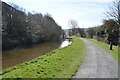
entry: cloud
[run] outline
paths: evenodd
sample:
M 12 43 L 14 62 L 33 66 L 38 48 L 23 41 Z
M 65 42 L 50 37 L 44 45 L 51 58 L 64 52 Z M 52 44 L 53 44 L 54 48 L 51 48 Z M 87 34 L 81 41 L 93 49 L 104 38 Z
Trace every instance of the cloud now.
M 63 29 L 69 28 L 68 25 L 68 21 L 71 19 L 77 20 L 79 22 L 79 26 L 82 27 L 82 26 L 85 27 L 89 27 L 99 25 L 102 23 L 102 19 L 104 19 L 104 15 L 105 9 L 104 9 L 111 0 L 3 0 L 3 1 L 8 2 L 12 2 L 14 1 L 14 3 L 19 5 L 20 6 L 24 8 L 28 11 L 32 11 L 33 10 L 44 14 L 46 13 L 50 13 L 57 23 L 62 26 Z

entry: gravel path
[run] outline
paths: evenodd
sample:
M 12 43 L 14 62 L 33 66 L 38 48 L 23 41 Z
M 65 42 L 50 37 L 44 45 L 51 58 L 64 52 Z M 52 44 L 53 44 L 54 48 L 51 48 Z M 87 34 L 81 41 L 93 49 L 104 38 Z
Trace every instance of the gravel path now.
M 98 46 L 94 43 L 85 39 L 81 39 L 86 43 L 87 49 L 85 60 L 83 64 L 82 63 L 78 70 L 74 77 L 72 78 L 118 78 L 118 63 L 117 61 L 113 59 L 112 55 L 106 52 L 100 47 Z

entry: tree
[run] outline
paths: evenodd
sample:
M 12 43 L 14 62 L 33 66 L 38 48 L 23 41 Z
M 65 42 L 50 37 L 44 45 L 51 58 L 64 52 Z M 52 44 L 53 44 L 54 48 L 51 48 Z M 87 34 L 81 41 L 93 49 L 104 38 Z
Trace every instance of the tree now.
M 106 40 L 108 43 L 109 45 L 110 43 L 110 50 L 112 50 L 112 45 L 117 45 L 118 44 L 119 32 L 119 28 L 118 30 L 119 26 L 118 26 L 116 21 L 112 19 L 108 19 L 110 20 L 104 20 L 102 25 L 98 27 L 100 28 L 97 30 L 98 41 L 99 39 L 99 37 Z
M 119 32 L 117 22 L 112 19 L 109 20 L 105 20 L 103 25 L 105 29 L 105 33 L 107 34 L 107 39 L 110 44 L 110 50 L 112 50 L 112 45 L 115 44 L 113 45 L 118 44 L 118 38 Z
M 120 25 L 120 0 L 114 0 L 113 3 L 113 5 L 109 6 L 109 11 L 107 11 L 106 15 L 108 15 L 106 16 L 115 20 L 117 23 L 119 27 Z
M 78 31 L 81 37 L 85 37 L 86 35 L 84 29 L 80 28 L 78 28 Z
M 47 13 L 47 14 L 43 16 L 41 13 L 34 12 L 32 13 L 28 12 L 27 15 L 25 11 L 24 13 L 24 9 L 20 8 L 19 6 L 15 5 L 12 3 L 12 6 L 9 5 L 4 2 L 2 2 L 2 21 L 3 19 L 2 28 L 2 32 L 3 30 L 2 34 L 3 44 L 5 45 L 2 45 L 2 49 L 14 48 L 15 47 L 22 45 L 31 45 L 37 43 L 41 43 L 43 41 L 60 41 L 62 37 L 63 32 L 61 26 L 58 25 L 51 16 L 51 15 Z
M 120 0 L 114 0 L 113 3 L 113 5 L 111 6 L 109 6 L 109 11 L 107 11 L 107 17 L 108 17 L 115 20 L 117 24 L 115 25 L 118 26 L 118 30 L 120 30 Z M 109 46 L 111 46 L 110 49 L 111 51 L 112 49 L 112 45 Z M 120 39 L 120 38 L 119 37 L 119 39 Z
M 70 28 L 68 31 L 69 36 L 72 36 L 72 30 Z
M 72 19 L 68 21 L 68 24 L 69 26 L 72 30 L 72 35 L 75 35 L 76 33 L 77 28 L 76 30 L 77 27 L 78 29 L 78 22 L 74 20 L 72 20 Z
M 93 39 L 93 37 L 96 33 L 94 29 L 95 28 L 89 28 L 87 31 L 87 32 L 91 39 L 92 37 Z
M 102 24 L 100 27 L 99 25 L 97 30 L 96 31 L 97 39 L 99 42 L 101 37 L 103 40 L 106 36 L 105 30 L 106 30 Z
M 23 12 L 19 10 L 16 9 L 19 7 L 14 6 L 14 4 L 11 5 L 15 7 L 12 7 L 9 5 L 3 2 L 2 3 L 2 15 L 3 21 L 2 25 L 3 33 L 2 31 L 3 37 L 3 45 L 4 43 L 3 47 L 4 49 L 7 45 L 7 47 L 12 47 L 22 44 L 22 42 L 24 39 L 26 35 L 25 36 L 26 28 L 25 30 L 26 26 L 25 28 L 26 24 L 25 26 L 26 15 L 25 12 Z

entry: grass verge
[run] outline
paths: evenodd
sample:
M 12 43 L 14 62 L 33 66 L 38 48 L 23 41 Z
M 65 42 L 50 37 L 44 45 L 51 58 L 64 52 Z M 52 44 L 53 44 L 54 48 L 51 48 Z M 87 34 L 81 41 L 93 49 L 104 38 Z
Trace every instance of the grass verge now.
M 93 39 L 87 39 L 95 43 L 105 50 L 106 51 L 111 54 L 113 54 L 111 55 L 115 58 L 114 59 L 118 60 L 118 46 L 113 46 L 113 50 L 109 50 L 109 45 L 105 43 L 100 42 Z
M 10 68 L 6 69 L 2 71 L 3 76 L 0 77 L 5 78 L 71 78 L 75 73 L 82 62 L 83 62 L 86 50 L 86 48 L 83 42 L 79 38 L 75 37 L 73 39 L 73 43 L 66 47 L 59 49 L 54 50 L 50 52 L 45 55 L 38 57 L 28 62 L 25 62 L 23 63 Z

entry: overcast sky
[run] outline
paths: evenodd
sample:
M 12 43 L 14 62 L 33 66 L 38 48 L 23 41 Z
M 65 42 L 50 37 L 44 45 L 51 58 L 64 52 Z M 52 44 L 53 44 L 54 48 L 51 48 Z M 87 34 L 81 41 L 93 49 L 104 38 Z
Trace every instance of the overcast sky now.
M 106 18 L 105 14 L 104 14 L 108 8 L 108 5 L 110 5 L 112 1 L 113 0 L 1 0 L 3 1 L 9 3 L 7 2 L 12 2 L 24 8 L 28 11 L 33 12 L 31 11 L 36 11 L 41 13 L 44 14 L 48 13 L 52 15 L 52 16 L 58 25 L 59 24 L 63 29 L 67 29 L 69 28 L 68 23 L 69 20 L 72 19 L 78 21 L 80 29 L 81 28 L 92 27 L 97 26 L 101 24 L 102 24 L 102 20 Z

